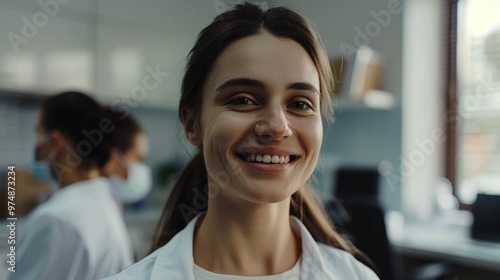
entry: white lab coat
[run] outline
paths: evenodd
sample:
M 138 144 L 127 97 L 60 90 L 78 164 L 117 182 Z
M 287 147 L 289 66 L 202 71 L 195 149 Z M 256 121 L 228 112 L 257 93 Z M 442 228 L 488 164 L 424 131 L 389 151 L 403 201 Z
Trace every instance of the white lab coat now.
M 148 279 L 155 280 L 165 279 L 174 280 L 194 280 L 193 269 L 194 265 L 193 256 L 193 238 L 197 216 L 180 232 L 176 235 L 165 245 L 146 257 L 142 260 L 118 274 L 104 280 L 144 280 Z M 302 261 L 300 267 L 300 279 L 309 280 L 377 280 L 379 279 L 374 272 L 358 261 L 350 254 L 346 252 L 324 244 L 316 242 L 301 221 L 297 218 L 292 216 L 291 221 L 292 226 L 296 231 L 300 231 L 302 242 Z
M 133 263 L 131 247 L 127 231 L 122 217 L 112 196 L 109 180 L 105 178 L 96 178 L 69 185 L 56 191 L 49 200 L 36 208 L 18 230 L 16 272 L 10 274 L 10 279 L 35 280 L 92 280 L 99 279 L 115 274 Z

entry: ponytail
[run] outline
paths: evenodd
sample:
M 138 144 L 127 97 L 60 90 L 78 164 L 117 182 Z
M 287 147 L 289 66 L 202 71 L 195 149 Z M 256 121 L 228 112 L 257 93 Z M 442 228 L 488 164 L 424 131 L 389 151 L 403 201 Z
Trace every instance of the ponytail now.
M 150 253 L 161 247 L 167 243 L 178 233 L 198 214 L 207 210 L 208 202 L 208 177 L 202 150 L 199 150 L 186 166 L 181 173 L 174 186 L 168 198 L 160 219 L 155 231 L 152 244 L 150 249 Z M 356 248 L 347 237 L 342 235 L 337 232 L 334 225 L 326 213 L 321 201 L 310 185 L 306 184 L 292 195 L 290 203 L 290 214 L 300 219 L 313 237 L 315 241 L 349 252 L 361 262 L 375 270 L 378 271 L 373 262 L 363 253 Z
M 299 218 L 316 241 L 351 253 L 354 256 L 360 261 L 373 268 L 374 266 L 373 262 L 364 254 L 355 247 L 349 239 L 348 237 L 342 235 L 337 232 L 334 225 L 326 213 L 323 204 L 318 196 L 311 187 L 310 185 L 305 185 L 291 196 L 290 214 Z
M 207 192 L 208 178 L 202 151 L 198 151 L 181 173 L 172 190 L 168 198 L 161 217 L 154 234 L 153 241 L 150 252 L 152 252 L 166 244 L 179 232 L 198 214 L 207 210 L 208 203 Z M 363 254 L 346 238 L 341 235 L 336 231 L 334 226 L 327 216 L 320 200 L 309 185 L 305 185 L 291 196 L 290 214 L 299 218 L 303 223 L 316 241 L 344 250 L 362 259 L 364 258 Z M 205 201 L 198 201 L 200 193 Z
M 202 151 L 200 149 L 186 166 L 181 173 L 174 186 L 168 198 L 164 208 L 159 222 L 154 233 L 153 240 L 150 253 L 161 247 L 171 240 L 176 233 L 180 232 L 197 214 L 207 210 L 208 202 L 197 203 L 195 200 L 197 194 L 205 194 L 208 181 L 206 169 Z

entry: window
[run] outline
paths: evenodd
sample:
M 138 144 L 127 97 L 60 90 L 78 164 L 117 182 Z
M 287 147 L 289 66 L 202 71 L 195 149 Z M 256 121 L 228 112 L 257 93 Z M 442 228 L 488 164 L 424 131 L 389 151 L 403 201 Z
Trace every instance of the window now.
M 456 67 L 457 88 L 456 93 L 458 101 L 456 111 L 456 168 L 456 193 L 461 203 L 472 204 L 475 200 L 477 193 L 485 193 L 500 194 L 500 17 L 498 13 L 500 9 L 500 0 L 459 0 L 457 8 Z

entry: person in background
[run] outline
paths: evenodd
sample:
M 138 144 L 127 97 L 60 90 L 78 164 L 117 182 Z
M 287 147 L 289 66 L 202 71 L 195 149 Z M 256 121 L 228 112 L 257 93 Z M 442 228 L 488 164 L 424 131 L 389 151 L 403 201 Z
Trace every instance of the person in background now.
M 143 163 L 149 152 L 149 141 L 147 136 L 142 129 L 139 124 L 131 115 L 113 111 L 111 108 L 105 108 L 105 114 L 106 118 L 110 119 L 114 127 L 112 135 L 112 146 L 109 160 L 104 167 L 104 174 L 110 178 L 113 192 L 121 207 L 123 207 L 123 203 L 136 203 L 142 201 L 150 192 L 152 185 L 152 173 L 150 167 Z
M 132 264 L 132 252 L 126 228 L 112 194 L 109 179 L 100 176 L 100 171 L 108 161 L 111 147 L 111 133 L 113 128 L 110 120 L 106 118 L 100 105 L 90 97 L 78 92 L 66 92 L 48 98 L 43 102 L 39 111 L 36 129 L 37 139 L 35 150 L 37 169 L 43 169 L 57 181 L 58 188 L 46 202 L 36 207 L 25 219 L 19 229 L 19 239 L 17 243 L 17 257 L 16 272 L 10 274 L 10 280 L 73 280 L 95 280 L 114 274 Z
M 202 30 L 190 52 L 181 88 L 179 115 L 188 141 L 199 149 L 180 175 L 167 201 L 153 241 L 151 254 L 120 273 L 106 279 L 233 280 L 259 279 L 264 280 L 288 279 L 321 280 L 335 279 L 366 280 L 378 279 L 375 273 L 355 258 L 360 252 L 334 229 L 308 182 L 317 163 L 323 136 L 322 118 L 333 120 L 332 92 L 334 83 L 327 55 L 310 23 L 297 13 L 281 6 L 264 10 L 256 5 L 245 3 L 217 16 L 212 23 Z

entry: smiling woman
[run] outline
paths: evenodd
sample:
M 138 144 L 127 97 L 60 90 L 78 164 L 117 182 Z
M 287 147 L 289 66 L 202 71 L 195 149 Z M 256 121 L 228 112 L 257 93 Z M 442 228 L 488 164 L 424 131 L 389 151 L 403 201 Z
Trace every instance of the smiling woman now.
M 304 18 L 287 8 L 279 7 L 263 10 L 254 5 L 245 4 L 220 15 L 202 31 L 190 53 L 182 86 L 179 114 L 187 138 L 198 150 L 177 181 L 167 202 L 153 241 L 152 254 L 118 275 L 114 279 L 140 278 L 145 279 L 257 279 L 318 279 L 379 279 L 372 271 L 354 257 L 360 255 L 351 243 L 341 237 L 327 218 L 320 203 L 307 183 L 317 163 L 323 135 L 322 118 L 332 120 L 332 100 L 333 80 L 327 57 L 315 32 Z

